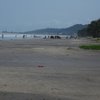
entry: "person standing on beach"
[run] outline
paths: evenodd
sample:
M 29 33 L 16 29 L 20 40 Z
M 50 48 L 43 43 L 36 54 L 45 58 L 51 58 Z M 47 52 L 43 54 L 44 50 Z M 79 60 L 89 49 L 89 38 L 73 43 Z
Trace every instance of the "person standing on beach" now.
M 2 34 L 2 40 L 4 38 L 4 34 Z

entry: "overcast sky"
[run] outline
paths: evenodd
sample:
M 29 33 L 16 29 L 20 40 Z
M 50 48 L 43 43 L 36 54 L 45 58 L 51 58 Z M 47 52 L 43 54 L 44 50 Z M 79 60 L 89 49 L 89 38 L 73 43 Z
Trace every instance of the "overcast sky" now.
M 87 24 L 92 20 L 94 20 L 100 18 L 100 0 L 0 0 L 0 31 L 2 30 L 6 30 L 6 29 L 10 31 L 25 31 L 37 29 L 42 28 L 63 28 L 68 27 L 75 24 Z

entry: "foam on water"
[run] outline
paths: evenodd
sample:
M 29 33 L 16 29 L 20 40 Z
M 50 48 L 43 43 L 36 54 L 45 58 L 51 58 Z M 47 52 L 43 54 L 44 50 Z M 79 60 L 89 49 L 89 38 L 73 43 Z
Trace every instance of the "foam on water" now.
M 10 40 L 23 39 L 41 39 L 46 37 L 47 38 L 51 36 L 52 35 L 46 35 L 38 34 L 40 35 L 30 34 L 12 34 L 8 33 L 10 34 L 0 34 L 0 40 Z M 65 35 L 60 35 L 60 37 L 64 37 L 63 38 L 67 36 Z

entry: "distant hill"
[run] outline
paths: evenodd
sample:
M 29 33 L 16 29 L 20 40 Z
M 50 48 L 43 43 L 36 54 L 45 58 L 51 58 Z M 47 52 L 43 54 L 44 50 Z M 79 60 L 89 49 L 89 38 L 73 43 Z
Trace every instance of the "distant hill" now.
M 91 21 L 90 24 L 88 24 L 86 28 L 83 29 L 78 32 L 78 36 L 82 37 L 91 36 L 95 38 L 100 37 L 100 17 L 99 19 Z
M 24 32 L 27 34 L 46 34 L 53 35 L 58 34 L 56 35 L 60 34 L 65 35 L 70 35 L 68 34 L 73 35 L 75 33 L 79 32 L 78 31 L 83 29 L 87 27 L 87 25 L 77 24 L 70 27 L 66 28 L 49 28 L 41 29 L 32 31 Z

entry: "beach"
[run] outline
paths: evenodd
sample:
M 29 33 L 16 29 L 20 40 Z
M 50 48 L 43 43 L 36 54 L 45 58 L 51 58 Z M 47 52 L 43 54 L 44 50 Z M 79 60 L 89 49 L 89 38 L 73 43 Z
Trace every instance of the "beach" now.
M 90 39 L 22 39 L 18 40 L 4 40 L 6 41 L 1 40 L 0 43 L 0 100 L 99 100 L 100 98 L 100 51 L 92 50 L 84 50 L 79 48 L 80 45 L 85 44 L 100 44 Z

